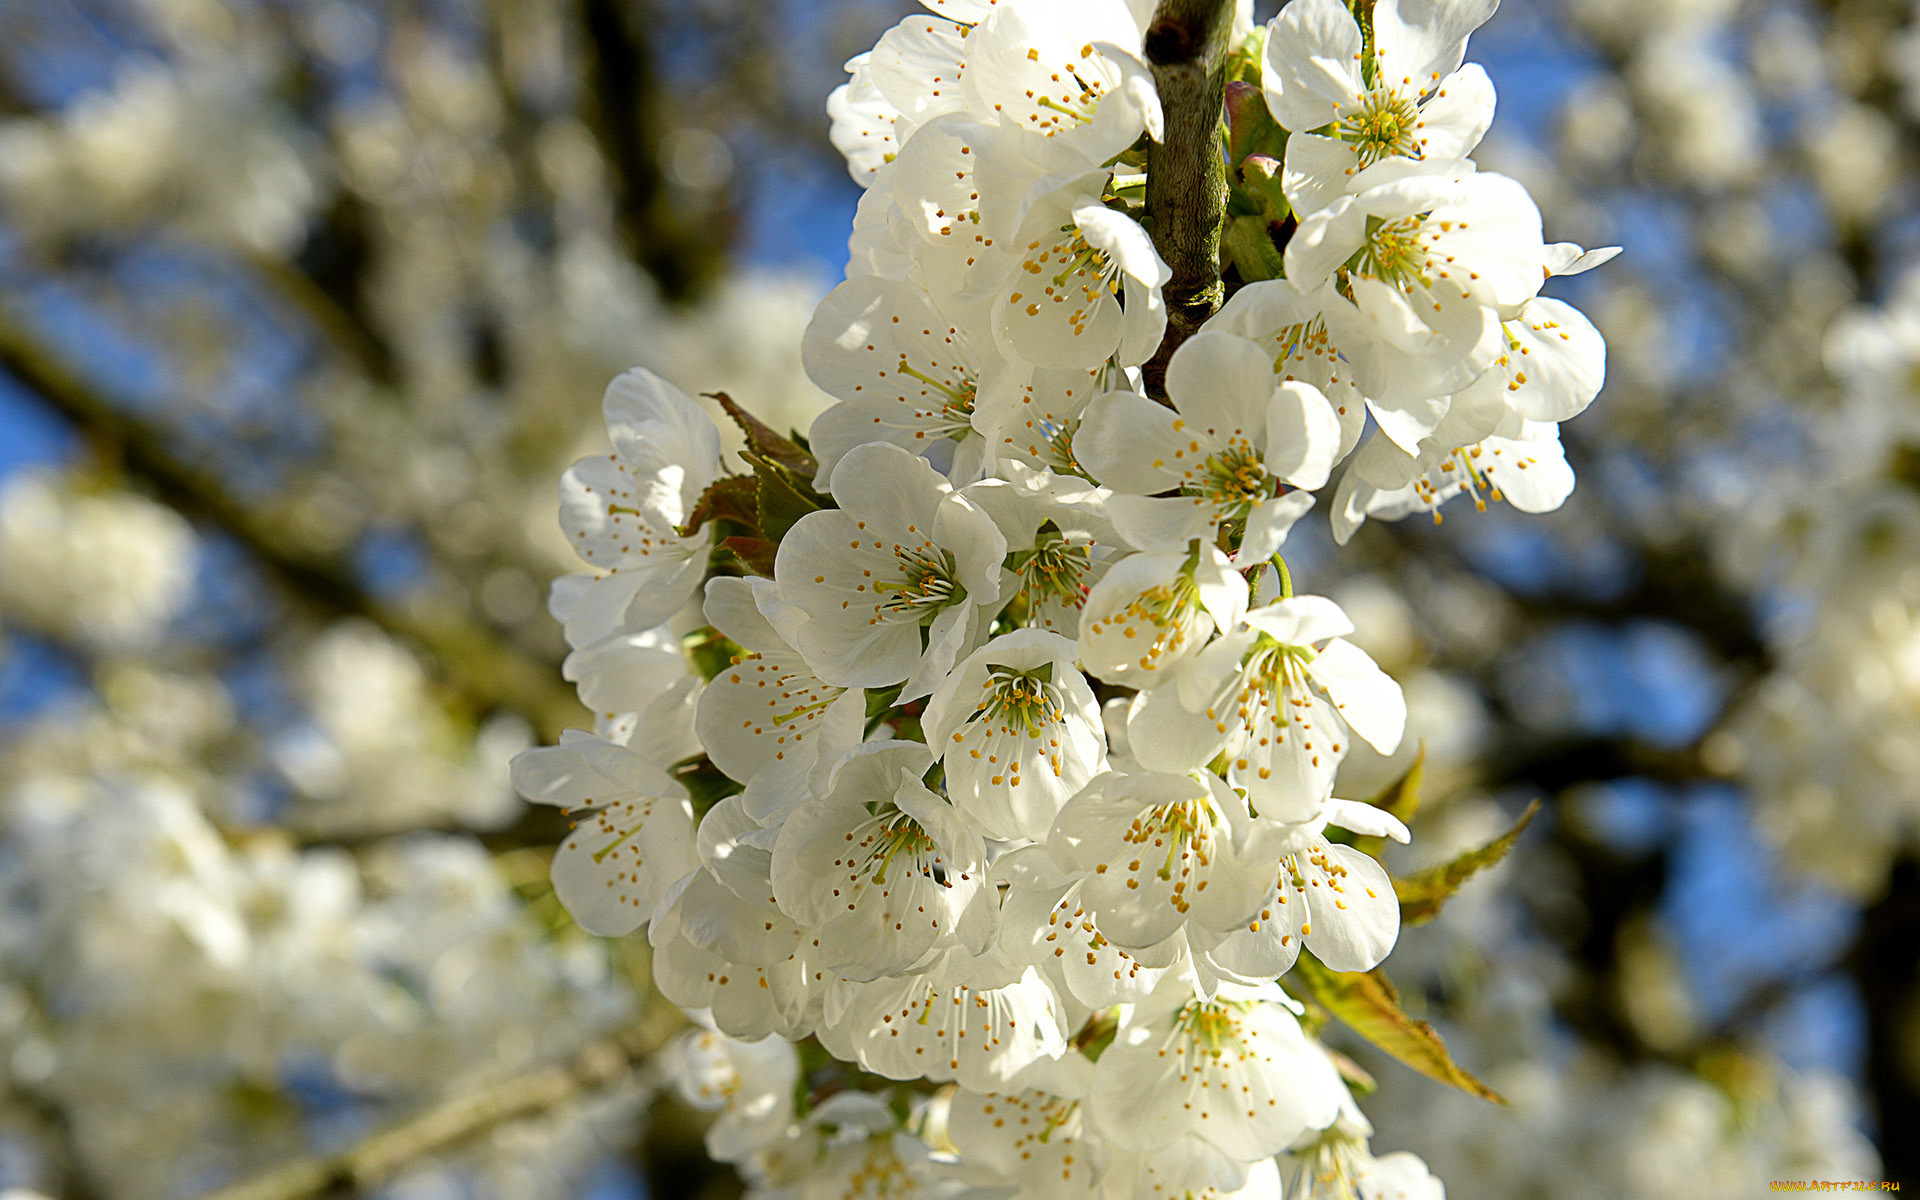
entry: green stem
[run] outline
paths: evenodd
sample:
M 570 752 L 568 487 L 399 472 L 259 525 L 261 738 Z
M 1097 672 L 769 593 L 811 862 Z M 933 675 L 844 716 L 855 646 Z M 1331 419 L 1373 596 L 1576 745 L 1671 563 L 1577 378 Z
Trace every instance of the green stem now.
M 1282 556 L 1277 553 L 1272 556 L 1271 561 L 1279 576 L 1282 600 L 1293 599 L 1294 593 L 1290 572 Z

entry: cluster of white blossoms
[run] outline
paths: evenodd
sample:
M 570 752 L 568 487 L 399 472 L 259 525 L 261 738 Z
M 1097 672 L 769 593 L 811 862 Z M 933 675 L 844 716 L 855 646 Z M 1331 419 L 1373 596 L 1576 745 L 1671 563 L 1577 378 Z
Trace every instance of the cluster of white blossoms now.
M 1264 31 L 1237 30 L 1231 114 L 1236 215 L 1254 219 L 1267 253 L 1233 251 L 1238 293 L 1168 361 L 1162 397 L 1141 376 L 1168 328 L 1160 291 L 1172 274 L 1137 217 L 1164 115 L 1143 53 L 1154 6 L 1126 0 L 934 0 L 884 35 L 829 103 L 835 139 L 863 187 L 845 282 L 821 303 L 803 341 L 808 374 L 836 400 L 803 438 L 782 436 L 726 401 L 748 444 L 734 473 L 715 424 L 688 395 L 645 370 L 616 379 L 603 402 L 613 453 L 579 462 L 561 484 L 561 525 L 591 571 L 559 580 L 550 604 L 574 651 L 565 668 L 599 725 L 514 760 L 516 788 L 577 817 L 552 866 L 554 889 L 582 927 L 615 937 L 646 927 L 659 991 L 712 1025 L 679 1049 L 676 1074 L 688 1099 L 723 1111 L 709 1145 L 762 1187 L 823 1196 L 1007 1188 L 1020 1195 L 1442 1196 L 1442 1186 L 1411 1156 L 1372 1157 L 1346 1078 L 1279 981 L 1374 969 L 1398 938 L 1400 904 L 1386 871 L 1353 841 L 1409 836 L 1387 809 L 1341 795 L 1340 766 L 1356 739 L 1391 754 L 1407 723 L 1403 692 L 1356 644 L 1339 605 L 1295 590 L 1280 551 L 1325 487 L 1340 541 L 1368 517 L 1431 510 L 1458 493 L 1545 511 L 1572 488 L 1556 429 L 1598 392 L 1605 348 L 1590 323 L 1539 288 L 1602 257 L 1543 241 L 1539 211 L 1515 180 L 1478 172 L 1469 157 L 1493 116 L 1492 87 L 1463 51 L 1492 2 L 1377 3 L 1363 26 L 1338 0 L 1293 0 Z M 893 1097 L 814 1086 L 789 1043 L 808 1039 L 836 1060 L 908 1086 Z
M 23 471 L 0 488 L 0 625 L 13 625 L 51 635 L 98 654 L 126 653 L 151 645 L 186 607 L 192 596 L 199 559 L 198 540 L 190 524 L 171 509 L 133 493 L 91 485 L 79 475 L 69 477 L 48 471 Z
M 178 231 L 196 240 L 257 253 L 290 253 L 297 248 L 312 210 L 326 198 L 327 182 L 311 160 L 307 141 L 278 102 L 263 102 L 261 80 L 235 57 L 204 55 L 173 68 L 149 63 L 122 69 L 108 86 L 84 93 L 53 120 L 32 116 L 0 119 L 0 204 L 35 239 L 126 233 L 168 218 Z
M 55 767 L 9 752 L 0 811 L 0 1036 L 8 1049 L 0 1125 L 5 1177 L 61 1196 L 59 1159 L 32 1151 L 33 1110 L 65 1113 L 66 1137 L 103 1196 L 199 1196 L 219 1180 L 288 1163 L 308 1149 L 315 1122 L 340 1127 L 398 1119 L 437 1099 L 546 1062 L 630 1019 L 631 1002 L 603 954 L 577 936 L 556 939 L 521 902 L 480 845 L 460 837 L 422 832 L 358 858 L 339 848 L 300 849 L 272 831 L 230 840 L 205 812 L 214 780 L 106 759 L 130 757 L 133 729 L 93 719 L 93 778 L 71 773 L 72 751 Z M 460 1155 L 415 1166 L 399 1195 L 470 1194 L 501 1200 L 577 1193 L 615 1125 L 636 1121 L 648 1089 L 628 1082 L 606 1095 L 602 1112 L 565 1105 L 509 1136 L 484 1138 Z M 61 738 L 58 721 L 35 727 L 44 741 Z
M 1751 694 L 1728 727 L 1731 739 L 1714 745 L 1754 788 L 1759 826 L 1789 854 L 1786 861 L 1858 897 L 1884 889 L 1892 862 L 1920 841 L 1920 797 L 1911 783 L 1920 765 L 1920 498 L 1914 489 L 1915 449 L 1920 437 L 1920 273 L 1908 273 L 1881 304 L 1844 311 L 1829 329 L 1823 351 L 1840 396 L 1800 487 L 1752 520 L 1747 544 L 1766 542 L 1797 602 L 1766 629 L 1778 666 Z
M 303 832 L 364 833 L 450 824 L 487 829 L 507 824 L 518 807 L 504 777 L 506 761 L 533 740 L 523 721 L 506 713 L 490 718 L 475 731 L 464 730 L 430 697 L 430 680 L 416 657 L 369 623 L 348 620 L 327 629 L 306 646 L 292 673 L 295 694 L 304 702 L 300 715 L 274 734 L 267 748 L 272 765 L 293 789 L 293 804 L 280 814 L 285 824 Z

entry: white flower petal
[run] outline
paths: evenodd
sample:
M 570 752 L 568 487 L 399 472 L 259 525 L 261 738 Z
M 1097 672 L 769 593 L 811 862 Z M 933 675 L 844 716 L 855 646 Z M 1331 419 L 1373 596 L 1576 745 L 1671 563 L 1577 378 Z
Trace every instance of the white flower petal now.
M 1484 456 L 1475 463 L 1491 483 L 1500 489 L 1501 496 L 1521 512 L 1540 513 L 1555 510 L 1570 495 L 1574 485 L 1574 478 L 1553 424 L 1530 424 L 1529 437 L 1520 439 L 1490 438 L 1483 443 Z
M 638 506 L 652 524 L 667 530 L 684 522 L 695 501 L 720 472 L 720 437 L 712 418 L 683 391 L 642 367 L 618 375 L 603 395 L 603 412 L 614 449 L 635 477 L 636 493 L 629 502 Z
M 1263 562 L 1280 550 L 1293 526 L 1315 505 L 1314 497 L 1305 491 L 1290 491 L 1283 495 L 1260 503 L 1250 513 L 1235 560 L 1237 567 L 1245 569 Z
M 1396 942 L 1400 924 L 1399 903 L 1386 871 L 1371 858 L 1352 847 L 1321 841 L 1315 849 L 1301 856 L 1299 865 L 1308 887 L 1295 893 L 1298 901 L 1304 903 L 1310 915 L 1311 932 L 1302 931 L 1307 945 L 1328 968 L 1338 971 L 1367 971 L 1384 960 Z
M 1183 473 L 1168 464 L 1175 442 L 1174 424 L 1178 415 L 1172 410 L 1134 392 L 1110 392 L 1092 400 L 1073 439 L 1073 453 L 1085 469 L 1104 485 L 1126 493 L 1145 496 L 1179 486 Z
M 1432 95 L 1420 109 L 1420 143 L 1422 160 L 1428 164 L 1443 165 L 1467 158 L 1480 143 L 1493 119 L 1496 102 L 1495 90 L 1484 69 L 1477 64 L 1467 64 L 1440 81 Z
M 1368 213 L 1348 195 L 1335 198 L 1324 207 L 1301 218 L 1288 243 L 1283 255 L 1287 279 L 1300 289 L 1311 289 L 1326 281 L 1364 242 Z
M 1124 1146 L 1166 1146 L 1195 1135 L 1243 1164 L 1271 1157 L 1309 1129 L 1324 1127 L 1335 1117 L 1344 1088 L 1326 1054 L 1309 1043 L 1293 1015 L 1278 1003 L 1218 1001 L 1187 1014 L 1190 1030 L 1174 1032 L 1170 1022 L 1135 1027 L 1123 1033 L 1096 1062 L 1088 1116 L 1098 1132 Z
M 1298 132 L 1288 138 L 1281 174 L 1282 191 L 1296 214 L 1312 214 L 1320 211 L 1348 190 L 1359 169 L 1359 155 L 1352 143 L 1321 135 Z
M 1378 0 L 1373 15 L 1375 40 L 1378 47 L 1381 78 L 1429 91 L 1434 83 L 1458 69 L 1463 61 L 1468 36 L 1493 15 L 1499 0 Z
M 1334 601 L 1317 595 L 1299 595 L 1247 612 L 1245 622 L 1285 645 L 1311 647 L 1329 638 L 1341 637 L 1354 631 L 1352 622 Z
M 1308 673 L 1327 691 L 1338 712 L 1355 733 L 1383 754 L 1390 754 L 1398 748 L 1406 723 L 1406 706 L 1403 691 L 1363 650 L 1342 638 L 1334 638 L 1307 664 Z
M 1217 511 L 1197 498 L 1183 497 L 1161 498 L 1133 495 L 1116 495 L 1109 502 L 1109 509 L 1118 531 L 1128 544 L 1150 551 L 1166 551 L 1184 548 L 1196 537 L 1211 543 L 1217 523 Z
M 1326 484 L 1343 438 L 1341 419 L 1319 389 L 1297 380 L 1280 384 L 1267 410 L 1265 460 L 1270 473 L 1293 487 L 1313 491 Z
M 1262 83 L 1269 110 L 1282 127 L 1298 134 L 1331 123 L 1341 106 L 1352 104 L 1365 90 L 1360 79 L 1361 33 L 1350 12 L 1339 0 L 1293 0 L 1269 23 Z

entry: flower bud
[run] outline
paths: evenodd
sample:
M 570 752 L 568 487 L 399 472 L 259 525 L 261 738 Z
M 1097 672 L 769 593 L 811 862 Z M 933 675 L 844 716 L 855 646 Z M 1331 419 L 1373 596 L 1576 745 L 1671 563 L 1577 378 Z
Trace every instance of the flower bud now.
M 1236 166 L 1250 154 L 1261 151 L 1278 154 L 1284 145 L 1285 134 L 1273 119 L 1258 85 L 1242 81 L 1230 81 L 1225 86 L 1225 110 L 1228 129 L 1229 163 Z

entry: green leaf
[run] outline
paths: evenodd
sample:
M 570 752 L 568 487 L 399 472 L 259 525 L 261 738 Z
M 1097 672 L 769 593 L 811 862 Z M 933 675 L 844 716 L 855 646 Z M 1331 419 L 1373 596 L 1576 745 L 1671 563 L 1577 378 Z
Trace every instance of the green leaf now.
M 1367 800 L 1372 806 L 1382 809 L 1405 824 L 1410 824 L 1422 805 L 1421 791 L 1424 783 L 1425 746 L 1423 741 L 1419 746 L 1414 760 L 1401 777 Z M 1354 847 L 1376 859 L 1380 859 L 1385 849 L 1385 838 L 1369 836 L 1355 836 L 1351 842 Z
M 1414 1020 L 1402 1009 L 1396 989 L 1382 971 L 1358 972 L 1334 972 L 1305 952 L 1285 979 L 1373 1045 L 1411 1068 L 1434 1079 L 1491 1102 L 1505 1104 L 1506 1100 L 1453 1061 L 1439 1035 L 1425 1022 Z
M 1438 915 L 1447 899 L 1474 875 L 1504 858 L 1540 809 L 1540 801 L 1534 800 L 1510 830 L 1480 848 L 1466 852 L 1448 862 L 1403 879 L 1396 878 L 1393 882 L 1400 901 L 1403 926 L 1423 923 Z
M 1425 745 L 1421 741 L 1414 760 L 1400 778 L 1369 799 L 1368 803 L 1389 813 L 1404 823 L 1411 823 L 1421 807 L 1421 791 L 1424 781 Z
M 773 578 L 777 543 L 764 538 L 745 536 L 725 538 L 720 544 L 735 556 L 749 571 L 767 578 Z
M 818 462 L 805 447 L 791 438 L 781 435 L 748 412 L 725 393 L 706 393 L 714 399 L 742 430 L 750 453 L 771 461 L 811 481 L 818 471 Z
M 757 527 L 763 537 L 778 542 L 801 517 L 829 506 L 830 501 L 769 459 L 743 452 L 743 457 L 753 465 L 758 486 L 756 517 Z
M 865 694 L 865 719 L 870 723 L 890 714 L 898 705 L 898 698 L 904 684 L 882 689 L 868 689 Z
M 757 528 L 758 516 L 757 486 L 755 478 L 744 476 L 723 476 L 717 480 L 700 496 L 686 522 L 675 531 L 684 537 L 693 536 L 707 521 L 719 519 L 734 521 L 750 529 Z

